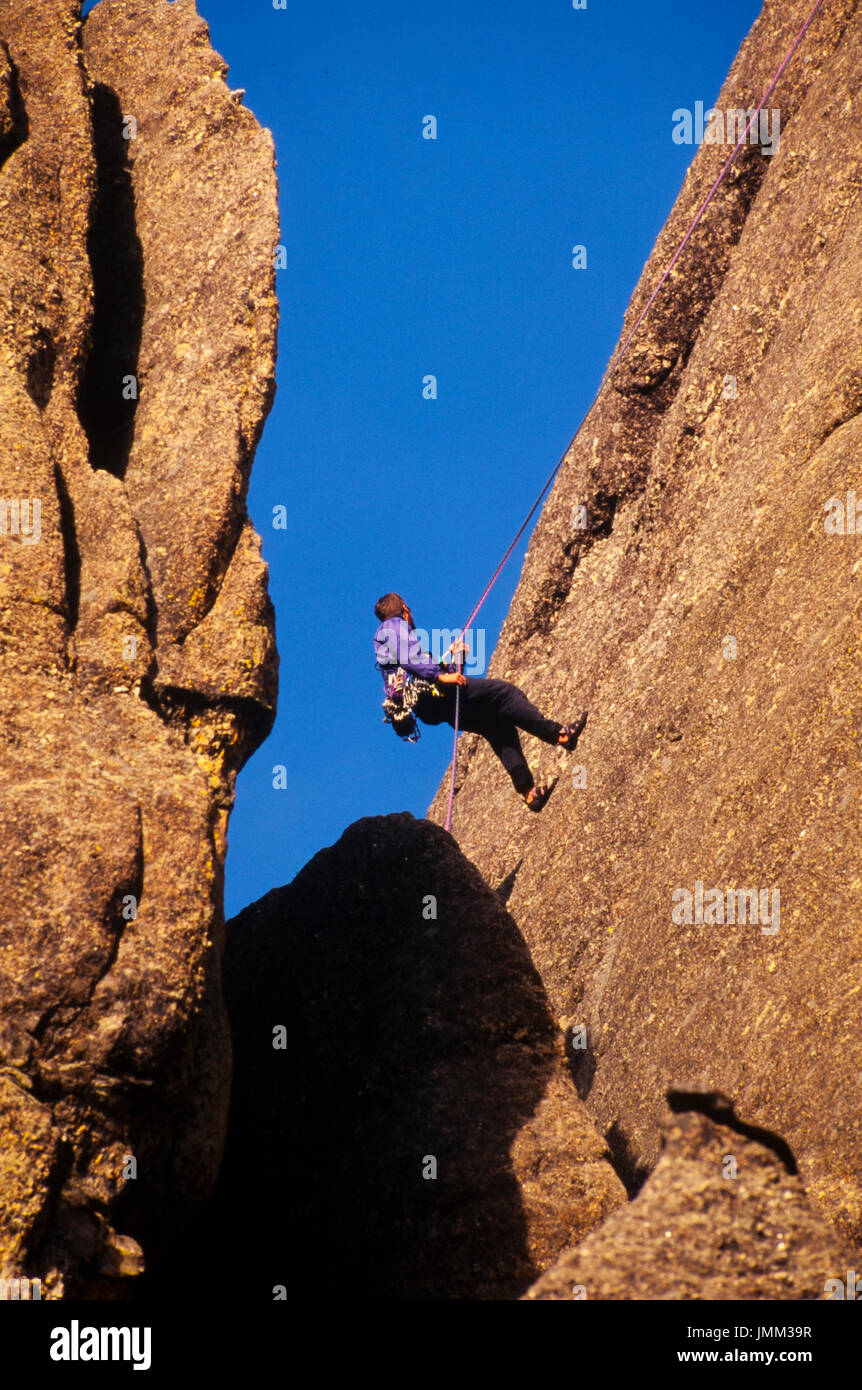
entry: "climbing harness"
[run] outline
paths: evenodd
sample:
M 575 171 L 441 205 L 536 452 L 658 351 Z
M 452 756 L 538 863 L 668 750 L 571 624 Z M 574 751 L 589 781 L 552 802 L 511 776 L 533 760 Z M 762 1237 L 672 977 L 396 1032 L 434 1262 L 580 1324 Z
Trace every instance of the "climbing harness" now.
M 630 331 L 610 362 L 601 380 L 593 402 L 583 417 L 570 442 L 549 476 L 506 551 L 456 640 L 462 640 L 470 628 L 529 523 L 564 464 L 598 398 L 629 347 L 636 333 L 658 296 L 747 138 L 750 130 L 793 57 L 825 0 L 816 0 L 759 103 L 749 117 L 748 123 L 699 208 L 691 224 L 661 276 L 654 290 Z M 455 727 L 449 791 L 445 825 L 447 832 L 451 827 L 456 775 L 458 743 L 458 703 L 456 686 Z
M 415 743 L 419 741 L 421 732 L 413 711 L 421 693 L 428 693 L 442 698 L 442 694 L 433 683 L 415 676 L 400 666 L 385 673 L 385 695 L 382 703 L 383 713 L 383 722 L 389 723 L 401 740 Z

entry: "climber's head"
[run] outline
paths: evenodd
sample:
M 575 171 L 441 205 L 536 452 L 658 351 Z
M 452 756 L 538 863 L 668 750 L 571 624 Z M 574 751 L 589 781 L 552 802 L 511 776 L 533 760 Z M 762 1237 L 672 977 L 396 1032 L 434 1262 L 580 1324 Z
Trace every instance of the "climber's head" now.
M 411 628 L 413 627 L 413 616 L 407 604 L 399 594 L 391 592 L 381 597 L 375 605 L 374 610 L 376 617 L 382 622 L 393 617 L 403 617 Z

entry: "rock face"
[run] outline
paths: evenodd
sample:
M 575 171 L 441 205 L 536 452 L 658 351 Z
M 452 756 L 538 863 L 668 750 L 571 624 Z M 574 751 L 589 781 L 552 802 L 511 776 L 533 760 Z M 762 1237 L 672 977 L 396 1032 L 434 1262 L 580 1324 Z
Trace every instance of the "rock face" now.
M 811 1198 L 854 1241 L 862 1240 L 862 1051 L 859 629 L 862 588 L 862 524 L 837 526 L 851 490 L 862 497 L 862 129 L 857 115 L 862 19 L 854 0 L 824 6 L 769 104 L 780 109 L 780 147 L 771 157 L 747 146 L 571 449 L 535 532 L 489 674 L 515 680 L 540 707 L 563 719 L 588 706 L 591 717 L 578 749 L 541 818 L 526 813 L 489 750 L 474 737 L 464 740 L 452 832 L 490 886 L 515 879 L 507 907 L 524 935 L 555 1015 L 583 1024 L 589 1036 L 578 1085 L 601 1132 L 612 1133 L 636 1172 L 658 1161 L 662 1097 L 671 1081 L 699 1081 L 728 1093 L 750 1121 L 786 1135 Z M 714 105 L 722 111 L 755 106 L 810 6 L 767 2 Z M 625 323 L 632 324 L 727 156 L 727 146 L 702 145 L 635 293 Z M 756 890 L 739 922 L 737 889 Z M 430 814 L 444 818 L 445 781 Z
M 856 0 L 836 0 L 823 8 L 770 105 L 780 110 L 781 143 L 771 156 L 747 147 L 571 450 L 537 528 L 492 667 L 560 716 L 591 708 L 577 757 L 540 818 L 524 810 L 488 751 L 474 738 L 464 741 L 453 838 L 406 815 L 364 821 L 230 925 L 225 982 L 237 1057 L 230 1142 L 201 1247 L 257 1283 L 376 1298 L 515 1298 L 546 1270 L 528 1297 L 657 1298 L 814 1298 L 850 1264 L 844 1240 L 862 1240 L 858 618 L 862 560 L 855 516 L 862 398 L 862 144 L 857 113 L 862 31 Z M 272 252 L 278 236 L 272 143 L 234 93 L 191 0 L 102 0 L 84 25 L 72 0 L 5 0 L 0 10 L 0 742 L 0 1278 L 40 1278 L 44 1297 L 118 1296 L 147 1263 L 164 1274 L 169 1239 L 211 1196 L 225 1136 L 230 1049 L 220 981 L 224 836 L 237 771 L 272 725 L 278 676 L 265 569 L 244 505 L 252 457 L 272 398 L 276 324 Z M 771 0 L 744 45 L 716 105 L 721 112 L 754 106 L 809 6 Z M 642 276 L 626 320 L 631 324 L 728 153 L 704 144 Z M 720 1104 L 660 1121 L 669 1084 L 731 1094 L 747 1129 Z M 250 1172 L 276 1202 L 266 1228 L 247 1215 Z
M 268 1299 L 278 1285 L 319 1296 L 339 1290 L 359 1299 L 516 1298 L 557 1255 L 626 1201 L 626 1194 L 579 1100 L 562 1054 L 562 1038 L 519 934 L 498 895 L 490 891 L 444 830 L 406 814 L 360 820 L 333 847 L 319 852 L 288 887 L 276 889 L 229 922 L 223 975 L 236 1055 L 231 1124 L 216 1200 L 207 1217 L 220 1267 L 245 1271 L 240 1295 Z M 269 1197 L 265 1224 L 247 1209 L 250 1174 Z
M 852 1252 L 837 1236 L 832 1225 L 810 1208 L 797 1177 L 790 1175 L 776 1152 L 697 1111 L 676 1115 L 661 1127 L 664 1146 L 659 1162 L 640 1194 L 629 1206 L 612 1214 L 600 1229 L 587 1236 L 577 1248 L 566 1252 L 528 1291 L 526 1299 L 548 1301 L 579 1299 L 618 1300 L 796 1300 L 824 1298 L 832 1280 L 845 1281 L 855 1259 Z
M 135 1237 L 158 1247 L 160 1230 L 188 1215 L 211 1191 L 222 1149 L 231 1055 L 220 989 L 224 833 L 237 770 L 272 725 L 278 672 L 265 570 L 244 504 L 252 455 L 272 397 L 276 323 L 272 250 L 278 238 L 272 141 L 224 84 L 225 69 L 191 0 L 103 0 L 81 27 L 80 6 L 61 0 L 6 0 L 0 11 L 0 457 L 0 732 L 5 766 L 0 806 L 0 1277 L 41 1277 L 44 1296 L 111 1294 L 144 1264 Z

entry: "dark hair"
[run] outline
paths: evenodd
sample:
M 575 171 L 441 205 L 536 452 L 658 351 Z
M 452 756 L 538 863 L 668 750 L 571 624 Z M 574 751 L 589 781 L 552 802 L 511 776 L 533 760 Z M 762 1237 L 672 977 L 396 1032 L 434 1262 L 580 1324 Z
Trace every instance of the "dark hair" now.
M 399 594 L 391 592 L 382 596 L 375 605 L 374 610 L 376 616 L 381 622 L 392 617 L 401 616 L 404 601 Z

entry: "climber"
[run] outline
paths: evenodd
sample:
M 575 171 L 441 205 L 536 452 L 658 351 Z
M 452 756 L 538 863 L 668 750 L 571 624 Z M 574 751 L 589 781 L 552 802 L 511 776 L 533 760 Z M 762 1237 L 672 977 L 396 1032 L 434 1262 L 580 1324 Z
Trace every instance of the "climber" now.
M 376 602 L 374 612 L 380 623 L 374 637 L 376 664 L 384 676 L 384 685 L 389 693 L 388 679 L 399 668 L 408 673 L 419 690 L 411 710 L 424 724 L 435 725 L 445 722 L 455 727 L 456 687 L 460 687 L 459 728 L 484 736 L 506 769 L 517 792 L 531 811 L 540 812 L 554 788 L 556 778 L 536 785 L 520 746 L 519 728 L 550 744 L 573 751 L 588 718 L 585 710 L 574 723 L 563 725 L 544 717 L 519 689 L 505 680 L 468 677 L 450 664 L 433 661 L 414 634 L 415 625 L 410 608 L 399 594 L 387 593 Z M 450 648 L 456 657 L 468 649 L 461 640 Z

